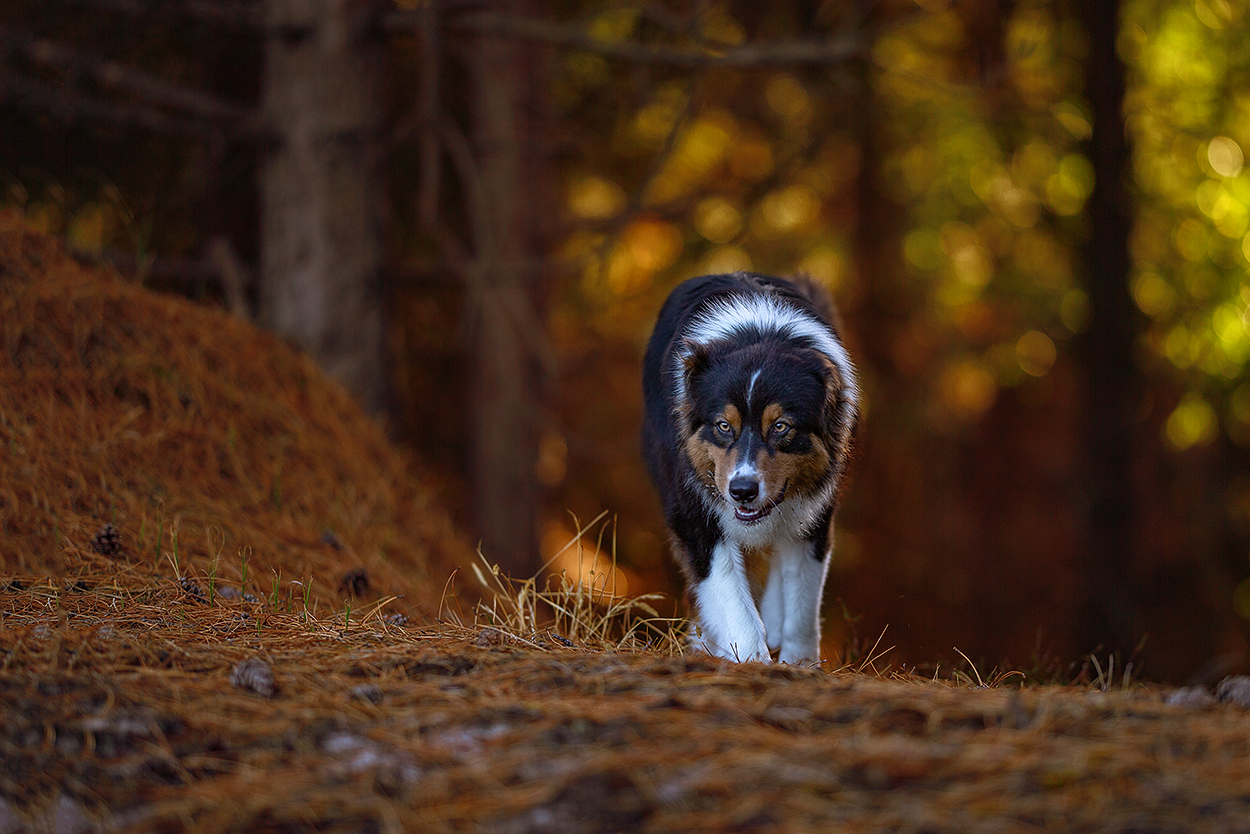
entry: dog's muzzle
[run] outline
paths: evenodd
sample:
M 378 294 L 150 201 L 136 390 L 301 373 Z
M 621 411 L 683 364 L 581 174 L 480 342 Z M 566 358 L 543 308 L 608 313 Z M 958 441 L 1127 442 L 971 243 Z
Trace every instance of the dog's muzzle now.
M 736 504 L 734 508 L 735 518 L 744 525 L 751 525 L 757 523 L 769 515 L 783 500 L 789 483 L 784 484 L 776 499 L 766 500 L 756 507 L 748 506 L 760 498 L 761 483 L 756 477 L 739 475 L 731 479 L 728 489 L 731 498 Z

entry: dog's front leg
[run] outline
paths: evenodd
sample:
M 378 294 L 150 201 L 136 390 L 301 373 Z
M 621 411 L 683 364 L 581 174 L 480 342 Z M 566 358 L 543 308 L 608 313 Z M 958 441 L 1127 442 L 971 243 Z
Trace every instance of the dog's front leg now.
M 779 574 L 782 605 L 779 662 L 791 664 L 815 663 L 820 661 L 820 610 L 828 564 L 830 560 L 828 553 L 815 553 L 816 545 L 811 541 L 797 541 L 778 546 L 773 558 L 776 562 L 771 571 Z
M 766 631 L 766 641 L 770 651 L 777 651 L 781 646 L 785 617 L 785 600 L 783 592 L 783 560 L 775 554 L 770 554 L 769 565 L 765 587 L 761 595 L 759 609 Z
M 708 576 L 695 585 L 694 594 L 698 617 L 699 630 L 694 643 L 714 655 L 732 660 L 770 662 L 770 657 L 765 638 L 765 628 L 754 602 L 746 575 L 741 550 L 732 543 L 722 542 L 714 546 Z

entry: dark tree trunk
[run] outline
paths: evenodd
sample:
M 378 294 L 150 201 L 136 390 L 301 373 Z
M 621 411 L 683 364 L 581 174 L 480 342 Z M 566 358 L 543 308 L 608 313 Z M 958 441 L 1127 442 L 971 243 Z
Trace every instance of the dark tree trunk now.
M 261 177 L 262 244 L 259 295 L 261 319 L 265 325 L 305 348 L 327 372 L 339 380 L 370 412 L 381 412 L 386 402 L 382 315 L 378 283 L 385 204 L 381 175 L 379 138 L 382 115 L 383 42 L 372 35 L 378 0 L 266 0 L 267 26 L 263 110 L 278 139 L 266 157 Z
M 1120 6 L 1118 0 L 1092 0 L 1082 5 L 1089 41 L 1086 93 L 1094 115 L 1089 153 L 1097 176 L 1088 207 L 1090 237 L 1086 253 L 1085 278 L 1090 306 L 1089 328 L 1084 340 L 1087 379 L 1086 434 L 1089 555 L 1083 628 L 1084 650 L 1120 653 L 1124 660 L 1134 647 L 1137 624 L 1133 587 L 1134 543 L 1133 458 L 1134 414 L 1139 396 L 1139 380 L 1133 354 L 1136 327 L 1133 303 L 1128 289 L 1130 210 L 1124 181 L 1129 159 L 1122 108 L 1125 89 L 1125 70 L 1116 50 Z
M 471 140 L 481 182 L 468 184 L 478 205 L 472 215 L 476 268 L 468 286 L 472 372 L 472 475 L 476 527 L 485 556 L 519 578 L 533 575 L 539 567 L 537 525 L 541 502 L 536 478 L 543 383 L 543 283 L 539 266 L 548 209 L 544 195 L 543 154 L 538 144 L 543 132 L 541 53 L 528 42 L 485 36 L 473 41 L 466 58 L 472 82 Z M 491 4 L 495 11 L 516 14 L 534 13 L 525 3 L 504 2 Z

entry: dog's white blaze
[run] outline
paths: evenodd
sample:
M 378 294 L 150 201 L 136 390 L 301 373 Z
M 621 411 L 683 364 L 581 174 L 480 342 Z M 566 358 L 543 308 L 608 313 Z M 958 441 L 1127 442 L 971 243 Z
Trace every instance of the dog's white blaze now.
M 731 483 L 735 478 L 742 477 L 754 478 L 759 483 L 758 471 L 753 460 L 743 456 L 737 463 L 735 467 L 730 473 L 727 483 Z M 729 496 L 725 497 L 729 500 Z
M 712 301 L 683 334 L 687 342 L 704 345 L 729 338 L 739 331 L 753 329 L 776 334 L 788 339 L 806 339 L 812 347 L 829 358 L 838 370 L 843 382 L 842 395 L 854 404 L 858 404 L 858 390 L 853 364 L 845 348 L 825 325 L 809 314 L 774 296 L 763 294 L 729 296 Z M 682 402 L 686 395 L 683 367 L 690 354 L 688 347 L 675 351 L 675 368 L 676 402 Z
M 759 377 L 762 372 L 762 368 L 757 368 L 753 373 L 749 381 L 746 398 L 749 404 L 752 398 L 754 387 Z
M 708 576 L 694 587 L 695 604 L 698 612 L 699 631 L 694 640 L 694 644 L 719 657 L 740 661 L 770 661 L 764 624 L 754 603 L 745 571 L 742 554 L 736 544 L 723 540 L 714 547 Z

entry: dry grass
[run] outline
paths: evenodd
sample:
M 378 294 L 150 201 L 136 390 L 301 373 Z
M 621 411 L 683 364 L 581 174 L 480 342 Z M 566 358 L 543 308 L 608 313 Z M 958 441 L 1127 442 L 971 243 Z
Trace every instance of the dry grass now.
M 148 293 L 69 263 L 52 243 L 0 215 L 0 750 L 0 832 L 195 831 L 301 832 L 900 831 L 1250 831 L 1250 721 L 1243 710 L 1196 695 L 1177 707 L 1103 663 L 1092 686 L 1022 687 L 1013 673 L 956 668 L 945 681 L 887 674 L 880 639 L 841 670 L 730 663 L 684 652 L 680 624 L 656 616 L 651 600 L 622 598 L 594 579 L 612 566 L 539 580 L 511 581 L 480 558 L 469 569 L 483 589 L 460 600 L 447 578 L 463 550 L 443 516 L 368 420 L 296 353 L 219 313 Z M 124 552 L 106 556 L 87 544 L 106 521 L 119 527 Z M 582 543 L 595 520 L 569 543 L 581 553 L 610 552 Z
M 535 577 L 519 580 L 509 577 L 480 553 L 470 568 L 480 588 L 480 598 L 473 612 L 472 627 L 490 626 L 531 645 L 545 636 L 568 645 L 579 644 L 612 651 L 649 650 L 677 656 L 685 652 L 687 624 L 685 620 L 662 617 L 653 605 L 664 598 L 660 594 L 627 595 L 618 593 L 609 580 L 616 575 L 615 546 L 605 558 L 602 538 L 608 527 L 600 525 L 594 546 L 588 545 L 588 537 L 607 516 L 606 511 L 584 526 L 578 524 L 574 536 L 546 562 Z M 578 568 L 574 577 L 564 570 L 555 575 L 547 571 L 568 550 L 574 554 Z M 451 621 L 463 625 L 464 617 L 454 616 Z

